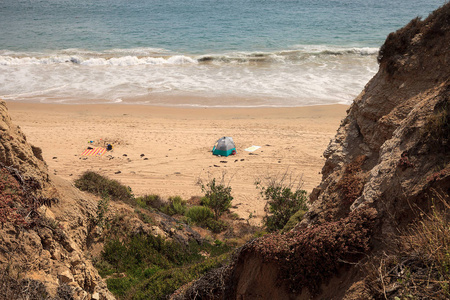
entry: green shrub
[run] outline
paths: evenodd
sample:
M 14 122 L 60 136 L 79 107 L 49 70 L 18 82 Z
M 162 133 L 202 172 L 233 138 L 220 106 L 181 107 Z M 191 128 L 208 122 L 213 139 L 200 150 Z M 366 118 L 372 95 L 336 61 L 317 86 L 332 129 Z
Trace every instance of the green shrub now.
M 221 215 L 231 207 L 231 202 L 233 198 L 231 195 L 231 186 L 225 186 L 223 182 L 219 184 L 216 183 L 216 179 L 214 178 L 209 182 L 205 186 L 202 182 L 200 184 L 202 191 L 206 195 L 202 199 L 202 205 L 208 206 L 213 211 L 215 219 L 218 220 Z
M 103 197 L 102 199 L 98 201 L 96 213 L 96 217 L 94 220 L 94 224 L 102 228 L 106 225 L 106 215 L 109 209 L 109 197 Z
M 139 281 L 136 279 L 132 277 L 125 277 L 121 278 L 110 278 L 106 280 L 108 288 L 114 295 L 119 296 L 124 296 L 129 289 L 136 285 Z
M 176 197 L 169 197 L 169 203 L 165 206 L 163 206 L 159 209 L 163 212 L 171 216 L 176 215 L 183 215 L 186 211 L 186 201 L 184 200 L 179 196 L 174 196 Z
M 149 208 L 146 203 L 140 196 L 139 198 L 134 199 L 136 200 L 137 207 L 138 206 L 142 208 L 147 209 Z
M 164 201 L 163 200 L 160 196 L 155 194 L 150 194 L 152 195 L 146 195 L 139 197 L 136 198 L 136 200 L 137 204 L 143 208 L 149 209 L 147 208 L 151 207 L 154 208 L 159 209 L 164 205 Z
M 214 233 L 219 233 L 227 229 L 228 228 L 228 224 L 220 220 L 218 220 L 211 218 L 206 221 L 206 225 L 208 229 L 209 229 Z
M 287 232 L 294 228 L 297 224 L 301 222 L 306 212 L 305 210 L 299 209 L 295 214 L 291 216 L 289 220 L 284 227 L 283 226 L 282 232 Z
M 231 248 L 225 244 L 212 244 L 205 242 L 200 245 L 196 242 L 190 242 L 187 246 L 183 246 L 173 241 L 166 241 L 162 238 L 149 235 L 139 235 L 131 237 L 126 237 L 121 240 L 117 239 L 106 242 L 100 258 L 95 264 L 102 276 L 108 276 L 107 284 L 109 289 L 117 296 L 127 299 L 166 299 L 166 295 L 173 293 L 178 287 L 198 278 L 210 269 L 220 266 L 228 257 Z M 211 257 L 205 258 L 201 253 L 207 252 Z
M 193 222 L 201 226 L 206 224 L 206 220 L 213 218 L 214 216 L 213 212 L 207 207 L 203 206 L 193 206 L 187 211 L 186 216 L 187 217 Z
M 156 224 L 152 217 L 144 211 L 142 211 L 136 207 L 135 212 L 144 223 L 151 224 Z
M 275 231 L 282 229 L 293 215 L 300 210 L 307 211 L 308 209 L 306 205 L 307 198 L 306 195 L 306 191 L 298 188 L 293 192 L 293 183 L 285 183 L 285 177 L 283 177 L 279 180 L 268 179 L 266 187 L 260 185 L 259 181 L 256 183 L 257 187 L 261 189 L 261 194 L 267 202 L 267 206 L 268 214 L 262 219 L 269 233 Z
M 144 300 L 151 299 L 159 300 L 168 299 L 167 296 L 171 294 L 181 286 L 185 284 L 201 277 L 202 275 L 211 270 L 220 267 L 225 262 L 228 256 L 227 254 L 217 257 L 211 258 L 199 263 L 180 268 L 174 268 L 166 270 L 162 270 L 142 282 L 129 294 L 127 298 L 136 299 L 136 300 L 140 299 Z
M 123 185 L 115 180 L 108 179 L 108 178 L 97 173 L 91 171 L 87 171 L 81 175 L 82 176 L 75 181 L 75 186 L 81 190 L 89 192 L 102 197 L 110 197 L 111 200 L 116 201 L 122 201 L 129 204 L 134 204 L 134 196 L 132 193 L 130 188 Z

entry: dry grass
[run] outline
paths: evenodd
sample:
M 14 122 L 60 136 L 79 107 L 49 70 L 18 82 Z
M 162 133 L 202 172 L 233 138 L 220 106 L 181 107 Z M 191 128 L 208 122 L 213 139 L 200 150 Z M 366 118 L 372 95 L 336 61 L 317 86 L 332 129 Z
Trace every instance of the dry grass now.
M 435 204 L 429 213 L 422 213 L 422 219 L 412 224 L 398 239 L 398 247 L 392 254 L 385 253 L 371 264 L 369 281 L 369 287 L 374 295 L 378 295 L 379 298 L 392 299 L 396 298 L 401 299 L 450 299 L 450 200 L 449 196 L 436 193 Z

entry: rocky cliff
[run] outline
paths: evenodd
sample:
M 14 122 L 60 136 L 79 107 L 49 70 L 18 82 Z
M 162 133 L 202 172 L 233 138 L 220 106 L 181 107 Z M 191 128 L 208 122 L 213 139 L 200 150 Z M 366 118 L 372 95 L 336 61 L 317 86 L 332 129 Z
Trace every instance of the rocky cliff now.
M 42 152 L 39 148 L 28 144 L 25 136 L 21 131 L 19 127 L 13 124 L 9 115 L 5 102 L 0 101 L 0 165 L 17 169 L 22 175 L 23 179 L 26 181 L 33 181 L 36 188 L 36 192 L 46 191 L 49 181 L 45 163 L 42 157 Z
M 194 283 L 174 298 L 179 299 L 338 299 L 368 299 L 376 297 L 374 291 L 369 288 L 363 279 L 369 277 L 369 270 L 360 267 L 363 262 L 395 247 L 399 234 L 413 222 L 421 218 L 420 213 L 425 214 L 441 199 L 445 203 L 449 199 L 450 189 L 450 4 L 448 3 L 423 20 L 416 18 L 403 28 L 389 35 L 379 53 L 379 71 L 352 104 L 335 137 L 330 143 L 324 154 L 326 161 L 322 171 L 323 175 L 322 182 L 311 194 L 311 207 L 304 219 L 295 229 L 284 235 L 276 234 L 268 235 L 247 244 L 237 253 L 231 264 Z M 387 288 L 382 280 L 384 297 L 388 296 Z M 391 293 L 400 287 L 393 285 Z
M 11 121 L 4 101 L 0 101 L 0 218 L 1 225 L 0 234 L 0 299 L 114 299 L 88 257 L 87 245 L 87 226 L 90 216 L 94 216 L 97 206 L 96 201 L 72 187 L 70 183 L 49 176 L 46 165 L 42 158 L 40 149 L 27 143 L 25 135 Z

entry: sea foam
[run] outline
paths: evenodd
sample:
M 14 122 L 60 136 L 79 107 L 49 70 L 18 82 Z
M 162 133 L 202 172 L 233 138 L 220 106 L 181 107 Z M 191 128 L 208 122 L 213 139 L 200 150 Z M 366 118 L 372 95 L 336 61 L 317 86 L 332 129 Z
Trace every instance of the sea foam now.
M 11 100 L 18 100 L 66 103 L 84 103 L 115 102 L 128 103 L 129 99 L 147 99 L 141 104 L 201 106 L 294 106 L 336 103 L 350 103 L 377 70 L 376 55 L 378 49 L 364 48 L 348 48 L 313 46 L 299 46 L 281 51 L 267 52 L 236 52 L 205 54 L 178 54 L 162 49 L 115 49 L 101 52 L 70 49 L 45 53 L 17 53 L 4 51 L 0 53 L 0 82 L 4 83 L 0 88 L 0 97 Z M 183 103 L 165 103 L 158 99 L 162 96 L 181 96 L 187 100 Z M 248 100 L 232 103 L 216 103 L 225 97 L 232 97 Z

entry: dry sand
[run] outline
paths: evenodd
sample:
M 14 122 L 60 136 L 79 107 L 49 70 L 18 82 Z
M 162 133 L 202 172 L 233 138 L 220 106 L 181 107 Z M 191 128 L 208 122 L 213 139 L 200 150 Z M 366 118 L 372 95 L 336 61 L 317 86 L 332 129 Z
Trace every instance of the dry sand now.
M 344 116 L 347 106 L 339 105 L 287 108 L 230 109 L 194 108 L 177 108 L 127 105 L 62 105 L 7 102 L 14 123 L 20 126 L 30 143 L 41 148 L 50 171 L 72 182 L 86 170 L 93 170 L 130 186 L 136 195 L 158 194 L 164 197 L 179 195 L 186 199 L 201 194 L 201 188 L 196 183 L 198 179 L 219 178 L 224 174 L 232 189 L 234 210 L 241 218 L 247 218 L 251 212 L 258 222 L 264 214 L 265 204 L 254 184 L 256 179 L 271 176 L 279 176 L 287 171 L 295 177 L 302 176 L 304 189 L 310 192 L 321 180 L 320 172 L 324 162 L 322 155 Z M 232 136 L 236 144 L 237 155 L 226 157 L 213 156 L 211 150 L 216 140 L 223 136 Z M 100 145 L 106 141 L 114 145 L 113 150 L 100 157 L 80 156 L 88 146 Z M 251 153 L 243 149 L 257 144 L 261 148 Z

